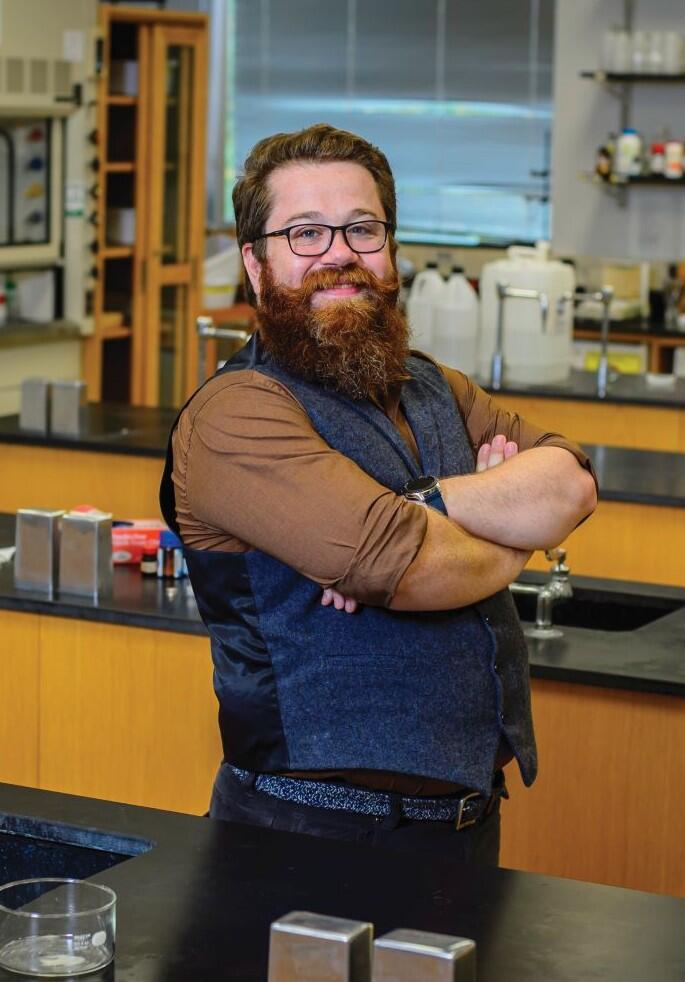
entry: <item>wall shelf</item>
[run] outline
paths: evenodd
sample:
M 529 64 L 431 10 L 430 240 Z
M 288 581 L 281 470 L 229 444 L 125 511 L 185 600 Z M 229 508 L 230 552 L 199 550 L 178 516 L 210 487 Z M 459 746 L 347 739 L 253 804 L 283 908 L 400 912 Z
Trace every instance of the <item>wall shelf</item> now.
M 619 128 L 621 131 L 628 127 L 630 115 L 630 85 L 635 84 L 685 84 L 685 73 L 672 74 L 618 73 L 586 70 L 579 73 L 581 78 L 589 79 L 601 85 L 619 100 L 621 109 Z M 588 180 L 610 192 L 621 207 L 625 207 L 627 200 L 627 189 L 632 186 L 665 187 L 681 187 L 685 185 L 685 178 L 672 179 L 661 175 L 642 175 L 630 177 L 611 173 L 605 180 L 594 172 L 584 172 L 581 176 L 583 180 Z M 630 29 L 632 18 L 626 11 L 626 29 Z
M 131 328 L 123 326 L 107 328 L 102 331 L 101 335 L 102 341 L 117 340 L 131 337 Z
M 632 185 L 681 188 L 685 185 L 685 177 L 673 179 L 660 175 L 625 176 L 614 174 L 605 179 L 593 172 L 584 172 L 582 175 L 583 179 L 588 180 L 595 184 L 612 188 L 626 188 Z
M 131 161 L 109 161 L 104 164 L 104 171 L 107 173 L 133 173 L 135 169 L 135 163 Z
M 614 84 L 649 83 L 662 84 L 685 83 L 685 73 L 673 74 L 622 73 L 600 71 L 580 71 L 580 77 L 593 80 L 601 84 Z
M 103 247 L 102 254 L 103 259 L 115 259 L 128 258 L 133 256 L 134 246 L 110 245 Z

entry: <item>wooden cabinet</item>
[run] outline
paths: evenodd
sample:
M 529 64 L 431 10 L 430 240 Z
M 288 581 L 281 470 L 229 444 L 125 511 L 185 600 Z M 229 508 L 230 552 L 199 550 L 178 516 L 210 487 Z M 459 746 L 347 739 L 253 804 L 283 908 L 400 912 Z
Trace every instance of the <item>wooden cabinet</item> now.
M 0 610 L 0 629 L 5 645 L 0 665 L 0 781 L 158 808 L 202 814 L 207 810 L 213 779 L 222 757 L 209 644 L 207 637 L 4 610 Z
M 0 780 L 39 788 L 197 814 L 206 812 L 215 772 L 222 757 L 208 637 L 0 609 L 0 632 L 5 642 L 0 668 Z M 681 779 L 685 724 L 682 698 L 533 679 L 533 704 L 541 771 L 532 789 L 523 788 L 514 762 L 506 770 L 512 798 L 503 805 L 502 866 L 684 896 L 685 847 Z
M 204 199 L 207 21 L 206 16 L 104 5 L 100 8 L 101 30 L 96 169 L 95 180 L 97 236 L 94 334 L 86 344 L 85 369 L 90 400 L 127 401 L 137 405 L 179 405 L 195 386 L 197 375 L 197 346 L 194 321 L 200 311 L 204 226 Z

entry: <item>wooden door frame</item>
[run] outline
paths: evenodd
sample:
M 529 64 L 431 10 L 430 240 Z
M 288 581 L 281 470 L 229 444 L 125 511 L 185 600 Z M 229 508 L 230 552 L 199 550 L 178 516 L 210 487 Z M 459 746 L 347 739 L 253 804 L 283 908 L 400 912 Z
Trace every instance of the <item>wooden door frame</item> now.
M 195 329 L 195 319 L 200 310 L 201 279 L 200 275 L 204 238 L 204 180 L 206 128 L 205 121 L 207 83 L 206 74 L 206 30 L 165 23 L 153 23 L 150 33 L 150 82 L 147 170 L 149 208 L 146 218 L 146 232 L 147 278 L 145 304 L 145 352 L 143 358 L 143 405 L 157 405 L 159 401 L 159 343 L 160 289 L 166 285 L 185 288 L 185 325 L 182 349 L 184 354 L 182 396 L 189 394 L 195 386 L 197 375 L 197 339 Z M 164 265 L 161 260 L 163 229 L 163 173 L 166 137 L 165 112 L 166 82 L 166 51 L 170 45 L 193 48 L 194 54 L 193 83 L 189 94 L 191 132 L 188 138 L 189 151 L 188 168 L 188 253 L 186 262 Z

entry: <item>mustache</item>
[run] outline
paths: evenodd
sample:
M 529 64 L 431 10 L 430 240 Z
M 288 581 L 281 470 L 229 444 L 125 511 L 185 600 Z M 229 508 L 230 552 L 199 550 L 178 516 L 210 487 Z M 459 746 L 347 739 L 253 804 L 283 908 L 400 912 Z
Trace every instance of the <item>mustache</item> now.
M 300 286 L 295 289 L 283 289 L 286 293 L 299 302 L 307 301 L 319 290 L 331 289 L 343 285 L 349 285 L 365 287 L 370 291 L 384 298 L 388 298 L 396 295 L 399 289 L 399 281 L 397 276 L 385 281 L 378 278 L 371 270 L 352 263 L 343 267 L 318 269 L 311 271 L 305 275 Z

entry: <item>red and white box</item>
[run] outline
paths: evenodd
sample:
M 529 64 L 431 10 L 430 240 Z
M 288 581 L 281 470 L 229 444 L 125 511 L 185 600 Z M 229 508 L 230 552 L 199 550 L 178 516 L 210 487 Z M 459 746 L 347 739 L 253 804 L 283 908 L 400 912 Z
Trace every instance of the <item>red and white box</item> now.
M 159 544 L 160 532 L 168 528 L 163 521 L 155 519 L 118 520 L 112 527 L 112 551 L 114 564 L 139 564 L 144 552 L 156 553 Z

